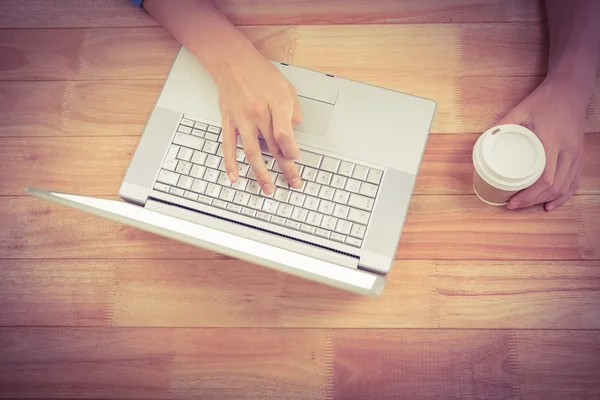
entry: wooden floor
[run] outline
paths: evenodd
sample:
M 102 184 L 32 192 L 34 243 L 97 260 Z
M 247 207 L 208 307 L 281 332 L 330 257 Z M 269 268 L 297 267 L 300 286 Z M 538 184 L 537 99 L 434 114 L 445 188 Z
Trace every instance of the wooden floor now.
M 596 95 L 588 109 L 582 186 L 577 195 L 557 211 L 548 214 L 537 208 L 514 212 L 485 206 L 472 194 L 470 150 L 480 132 L 488 128 L 540 82 L 546 69 L 547 37 L 543 6 L 536 0 L 348 0 L 342 1 L 222 0 L 220 6 L 267 57 L 435 99 L 439 106 L 393 269 L 383 296 L 374 299 L 358 297 L 24 196 L 25 184 L 114 198 L 179 45 L 143 11 L 131 8 L 126 0 L 0 0 L 0 398 L 387 399 L 600 399 L 600 112 Z

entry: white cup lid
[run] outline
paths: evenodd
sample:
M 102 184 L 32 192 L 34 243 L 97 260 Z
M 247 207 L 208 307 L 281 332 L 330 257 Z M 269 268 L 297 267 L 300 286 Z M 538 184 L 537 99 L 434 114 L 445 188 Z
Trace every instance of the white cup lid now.
M 473 160 L 478 173 L 487 183 L 504 190 L 519 190 L 529 186 L 537 180 L 544 170 L 546 161 L 544 148 L 538 137 L 528 129 L 522 126 L 513 124 L 507 124 L 490 128 L 479 139 L 474 149 Z

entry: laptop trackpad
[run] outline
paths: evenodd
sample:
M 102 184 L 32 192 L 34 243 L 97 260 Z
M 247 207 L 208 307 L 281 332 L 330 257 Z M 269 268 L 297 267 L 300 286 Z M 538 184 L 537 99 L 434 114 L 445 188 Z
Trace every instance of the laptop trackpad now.
M 301 96 L 298 96 L 302 114 L 302 122 L 295 129 L 303 132 L 322 136 L 326 133 L 330 118 L 334 108 L 334 105 L 320 101 Z

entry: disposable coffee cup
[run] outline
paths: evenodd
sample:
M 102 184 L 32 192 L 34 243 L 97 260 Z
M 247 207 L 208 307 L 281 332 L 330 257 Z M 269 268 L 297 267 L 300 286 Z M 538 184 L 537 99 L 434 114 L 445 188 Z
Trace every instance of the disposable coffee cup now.
M 473 149 L 473 162 L 474 166 L 473 179 L 473 187 L 476 195 L 484 202 L 493 206 L 504 206 L 514 194 L 530 186 L 538 180 L 544 170 L 546 162 L 545 152 L 542 144 L 538 137 L 530 130 L 522 126 L 513 124 L 493 126 L 479 137 Z

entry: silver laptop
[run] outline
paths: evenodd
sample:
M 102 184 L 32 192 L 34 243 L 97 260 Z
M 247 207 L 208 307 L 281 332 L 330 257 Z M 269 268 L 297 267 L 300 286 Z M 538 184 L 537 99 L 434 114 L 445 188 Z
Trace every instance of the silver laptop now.
M 264 160 L 277 188 L 273 194 L 265 195 L 260 189 L 240 147 L 236 152 L 240 179 L 231 185 L 224 172 L 220 116 L 216 87 L 208 73 L 189 51 L 181 47 L 118 192 L 126 202 L 116 201 L 32 188 L 28 189 L 29 193 L 48 200 L 73 207 L 187 243 L 328 285 L 361 294 L 377 296 L 381 293 L 393 262 L 436 106 L 434 101 L 341 78 L 281 63 L 274 63 L 297 90 L 304 120 L 295 130 L 295 136 L 301 150 L 297 165 L 304 183 L 301 189 L 291 189 L 264 145 Z

